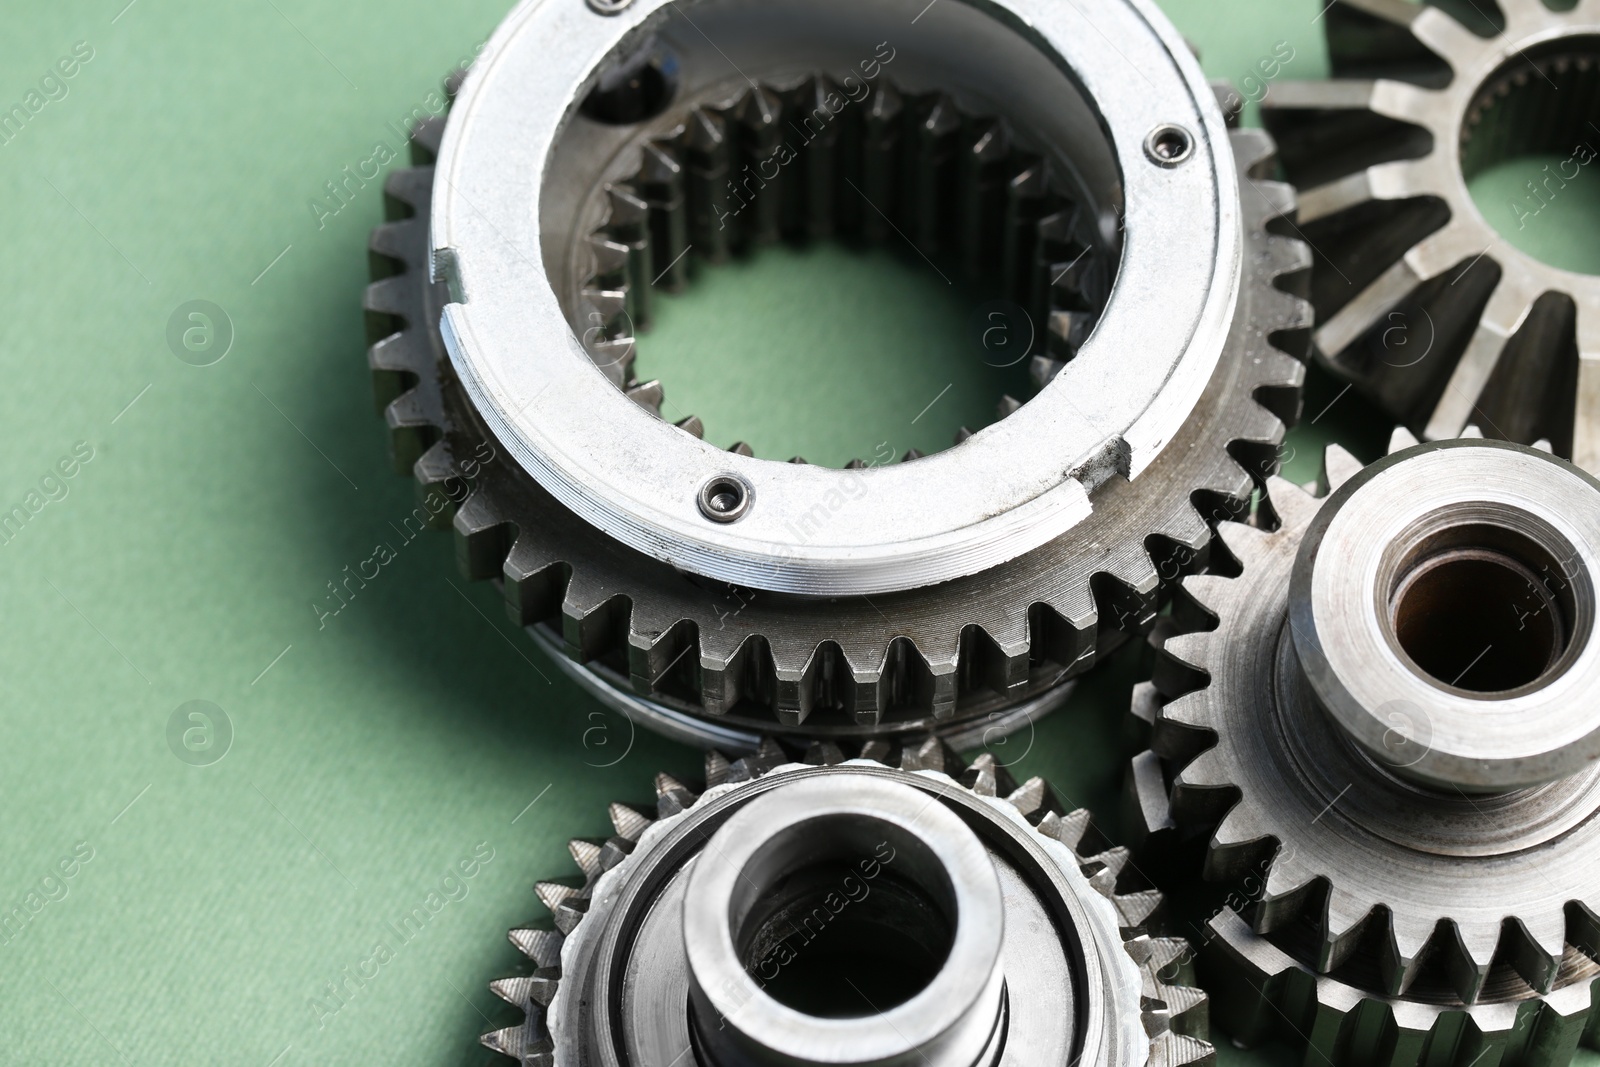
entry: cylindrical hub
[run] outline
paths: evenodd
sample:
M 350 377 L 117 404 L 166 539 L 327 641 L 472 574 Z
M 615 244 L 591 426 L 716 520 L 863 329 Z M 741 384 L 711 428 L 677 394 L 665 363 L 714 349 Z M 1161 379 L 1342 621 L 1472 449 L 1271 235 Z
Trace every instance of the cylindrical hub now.
M 845 780 L 805 779 L 775 790 L 743 807 L 716 832 L 695 862 L 684 899 L 682 936 L 689 966 L 693 1027 L 698 1044 L 718 1067 L 780 1065 L 975 1067 L 992 1062 L 1000 1047 L 1005 994 L 1000 962 L 1005 909 L 996 869 L 980 839 L 950 809 L 907 785 L 862 775 Z
M 1379 762 L 1414 782 L 1472 793 L 1498 792 L 1548 783 L 1585 767 L 1600 755 L 1600 639 L 1596 632 L 1596 579 L 1600 572 L 1600 482 L 1569 464 L 1532 448 L 1465 439 L 1415 447 L 1368 467 L 1339 490 L 1314 518 L 1300 547 L 1291 590 L 1290 615 L 1295 653 L 1319 704 L 1346 733 Z

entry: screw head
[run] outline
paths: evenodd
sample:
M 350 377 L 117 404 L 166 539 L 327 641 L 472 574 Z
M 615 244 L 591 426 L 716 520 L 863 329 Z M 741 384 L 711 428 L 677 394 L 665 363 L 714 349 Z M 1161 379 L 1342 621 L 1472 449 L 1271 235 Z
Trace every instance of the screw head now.
M 1182 164 L 1194 155 L 1194 138 L 1186 128 L 1175 124 L 1164 124 L 1155 128 L 1148 136 L 1145 143 L 1146 156 L 1155 164 L 1164 168 L 1173 168 Z
M 702 487 L 698 495 L 698 504 L 703 515 L 712 521 L 725 524 L 735 522 L 748 513 L 753 497 L 753 491 L 747 482 L 739 476 L 731 474 L 722 474 L 709 479 Z

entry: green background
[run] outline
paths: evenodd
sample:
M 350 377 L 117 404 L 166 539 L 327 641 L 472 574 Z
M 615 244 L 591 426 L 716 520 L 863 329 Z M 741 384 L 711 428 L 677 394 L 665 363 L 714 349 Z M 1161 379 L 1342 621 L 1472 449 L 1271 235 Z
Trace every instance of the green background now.
M 446 535 L 411 542 L 339 613 L 320 621 L 313 606 L 413 508 L 413 486 L 391 472 L 365 369 L 361 303 L 368 231 L 382 214 L 376 182 L 321 224 L 310 204 L 341 171 L 401 144 L 395 128 L 495 26 L 507 1 L 61 0 L 9 7 L 0 46 L 0 108 L 21 102 L 58 59 L 86 40 L 95 55 L 0 153 L 5 437 L 0 459 L 0 505 L 22 504 L 79 441 L 94 454 L 0 553 L 4 611 L 0 729 L 0 913 L 48 885 L 57 895 L 16 935 L 0 935 L 0 1057 L 14 1063 L 481 1064 L 477 1034 L 508 1017 L 485 986 L 517 963 L 504 931 L 538 914 L 530 882 L 569 870 L 565 838 L 606 833 L 605 802 L 647 799 L 655 770 L 695 776 L 697 754 L 640 733 L 582 696 L 506 622 L 493 590 L 458 578 Z M 640 355 L 680 406 L 703 414 L 715 440 L 753 439 L 760 454 L 842 461 L 860 441 L 936 447 L 999 395 L 963 346 L 966 310 L 952 311 L 943 285 L 901 263 L 824 250 L 770 252 L 746 267 L 714 271 L 667 307 Z M 1136 651 L 1088 682 L 1074 704 L 1002 753 L 1025 773 L 1047 773 L 1068 798 L 1110 813 L 1121 771 L 1127 691 L 1142 665 Z M 1167 0 L 1212 75 L 1241 79 L 1282 40 L 1297 50 L 1283 77 L 1319 77 L 1326 67 L 1314 0 Z M 338 1013 L 317 1012 L 312 999 L 357 964 L 473 850 L 494 854 Z M 1317 444 L 1333 433 L 1370 458 L 1386 434 L 1358 400 L 1319 380 L 1288 458 L 1296 478 L 1313 474 Z M 225 359 L 201 368 L 176 359 L 166 339 L 174 309 L 199 298 L 225 308 L 235 335 Z M 234 733 L 221 761 L 191 767 L 168 747 L 168 720 L 193 699 L 223 708 Z M 906 423 L 944 382 L 962 382 L 926 420 Z M 94 852 L 64 883 L 44 882 L 75 849 Z M 1288 1062 L 1286 1055 L 1224 1052 L 1224 1063 Z

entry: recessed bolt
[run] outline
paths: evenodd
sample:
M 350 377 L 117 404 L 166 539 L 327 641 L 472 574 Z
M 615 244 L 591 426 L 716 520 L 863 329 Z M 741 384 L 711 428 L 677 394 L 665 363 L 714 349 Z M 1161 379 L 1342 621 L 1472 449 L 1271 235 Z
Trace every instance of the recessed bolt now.
M 1164 168 L 1177 167 L 1191 158 L 1194 152 L 1194 139 L 1187 129 L 1175 124 L 1163 124 L 1152 131 L 1145 141 L 1145 152 L 1152 162 Z
M 735 475 L 725 474 L 715 476 L 706 482 L 699 492 L 698 501 L 702 514 L 712 521 L 725 524 L 737 521 L 748 512 L 753 496 L 752 488 L 741 478 Z

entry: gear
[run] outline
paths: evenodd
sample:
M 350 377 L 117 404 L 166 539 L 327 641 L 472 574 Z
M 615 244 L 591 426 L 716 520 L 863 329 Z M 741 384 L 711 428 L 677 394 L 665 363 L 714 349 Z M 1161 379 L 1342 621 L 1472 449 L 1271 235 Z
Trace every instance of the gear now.
M 1497 0 L 1505 24 L 1468 28 L 1439 7 L 1394 0 L 1337 0 L 1324 15 L 1334 81 L 1279 83 L 1263 102 L 1263 121 L 1278 138 L 1287 175 L 1301 188 L 1301 224 L 1318 257 L 1312 290 L 1319 324 L 1313 343 L 1320 360 L 1425 439 L 1450 439 L 1474 425 L 1491 437 L 1529 444 L 1544 440 L 1585 469 L 1600 472 L 1600 420 L 1593 407 L 1600 390 L 1600 278 L 1559 269 L 1510 246 L 1475 207 L 1467 181 L 1486 166 L 1524 154 L 1550 153 L 1567 159 L 1555 169 L 1530 170 L 1528 215 L 1551 204 L 1600 146 L 1591 122 L 1600 94 L 1600 2 L 1584 0 L 1561 12 L 1538 0 Z
M 372 235 L 379 279 L 367 291 L 372 367 L 399 469 L 413 471 L 422 487 L 463 501 L 453 520 L 463 573 L 502 584 L 510 615 L 601 700 L 680 738 L 749 752 L 765 734 L 800 737 L 942 736 L 970 745 L 1019 726 L 1063 700 L 1067 682 L 1153 619 L 1167 583 L 1205 564 L 1212 522 L 1241 513 L 1298 409 L 1309 308 L 1294 294 L 1311 261 L 1302 243 L 1267 231 L 1295 211 L 1290 187 L 1267 180 L 1273 145 L 1261 131 L 1231 131 L 1232 157 L 1223 216 L 1238 212 L 1243 255 L 1236 307 L 1224 313 L 1215 368 L 1162 449 L 1142 469 L 1095 462 L 1068 478 L 1088 487 L 1082 515 L 1063 533 L 972 573 L 888 590 L 814 597 L 784 587 L 803 570 L 799 557 L 738 581 L 705 561 L 666 560 L 607 532 L 549 490 L 550 478 L 513 453 L 510 430 L 491 427 L 449 350 L 450 281 L 429 281 L 430 229 L 421 213 L 441 210 L 432 175 L 444 128 L 436 121 L 416 131 L 417 166 L 389 178 L 390 220 Z M 808 144 L 782 194 L 754 198 L 721 245 L 713 225 L 729 207 L 711 196 L 717 176 L 760 162 L 769 126 L 797 101 L 828 97 L 826 76 L 797 74 L 752 87 L 693 90 L 690 57 L 664 62 L 659 42 L 620 64 L 616 85 L 654 85 L 643 70 L 677 78 L 683 104 L 635 127 L 574 123 L 604 140 L 605 173 L 585 175 L 559 243 L 569 268 L 551 275 L 587 357 L 652 415 L 661 410 L 661 385 L 634 379 L 628 326 L 649 318 L 650 273 L 662 288 L 681 283 L 688 262 L 772 237 L 827 233 L 873 242 L 898 229 L 938 242 L 978 273 L 1003 277 L 1008 293 L 1048 323 L 1033 364 L 1041 398 L 1001 401 L 1002 421 L 927 462 L 931 478 L 948 457 L 980 456 L 995 433 L 1046 396 L 1065 368 L 1085 369 L 1095 343 L 1121 320 L 1109 273 L 1137 228 L 1107 234 L 1104 198 L 1075 187 L 1071 169 L 977 105 L 957 108 L 960 93 L 911 92 L 882 80 L 840 121 L 826 152 Z M 924 463 L 836 473 L 798 464 L 749 466 L 735 445 L 685 521 L 704 525 L 722 503 L 753 515 L 779 492 L 761 478 L 858 478 L 876 505 L 891 472 L 922 470 Z M 1139 166 L 1178 176 L 1201 162 L 1204 144 L 1191 140 L 1140 147 Z M 897 199 L 882 201 L 896 221 L 827 197 L 829 166 Z M 559 153 L 553 173 L 564 182 L 581 160 Z M 694 441 L 705 429 L 686 415 L 675 440 Z M 845 502 L 834 481 L 807 500 Z M 1191 80 L 1187 57 L 1165 59 Z M 921 499 L 953 499 L 950 491 L 926 490 Z M 633 113 L 609 96 L 606 113 Z M 747 527 L 750 516 L 706 534 Z M 433 253 L 447 275 L 455 260 Z M 989 541 L 974 551 L 1006 553 Z
M 1423 445 L 1399 429 L 1388 457 L 1366 468 L 1336 445 L 1327 452 L 1322 499 L 1277 478 L 1268 486 L 1273 532 L 1235 523 L 1218 530 L 1240 573 L 1185 579 L 1172 634 L 1160 642 L 1155 675 L 1135 696 L 1134 714 L 1154 726 L 1152 750 L 1135 759 L 1130 784 L 1144 847 L 1182 854 L 1184 841 L 1204 843 L 1204 876 L 1233 893 L 1206 930 L 1202 957 L 1225 1029 L 1250 1042 L 1282 1032 L 1337 1065 L 1565 1065 L 1582 1037 L 1600 1034 L 1591 1006 L 1600 988 L 1600 732 L 1593 709 L 1600 682 L 1595 579 L 1600 575 L 1600 482 L 1559 459 L 1523 446 L 1469 439 Z
M 658 775 L 655 814 L 613 804 L 614 837 L 602 844 L 574 840 L 570 851 L 584 875 L 581 887 L 545 882 L 535 888 L 553 916 L 548 926 L 513 930 L 509 937 L 535 968 L 530 975 L 493 982 L 494 993 L 526 1013 L 523 1023 L 483 1035 L 483 1044 L 523 1064 L 570 1067 L 597 1063 L 992 1064 L 1002 1062 L 1179 1065 L 1215 1062 L 1206 1034 L 1206 995 L 1173 979 L 1187 960 L 1187 943 L 1146 933 L 1161 896 L 1150 889 L 1122 892 L 1128 853 L 1100 842 L 1084 810 L 1064 814 L 1042 779 L 1017 785 L 986 755 L 968 767 L 937 739 L 896 753 L 880 740 L 849 761 L 831 742 L 814 745 L 799 763 L 768 739 L 755 755 L 732 762 L 714 752 L 707 757 L 704 792 Z

